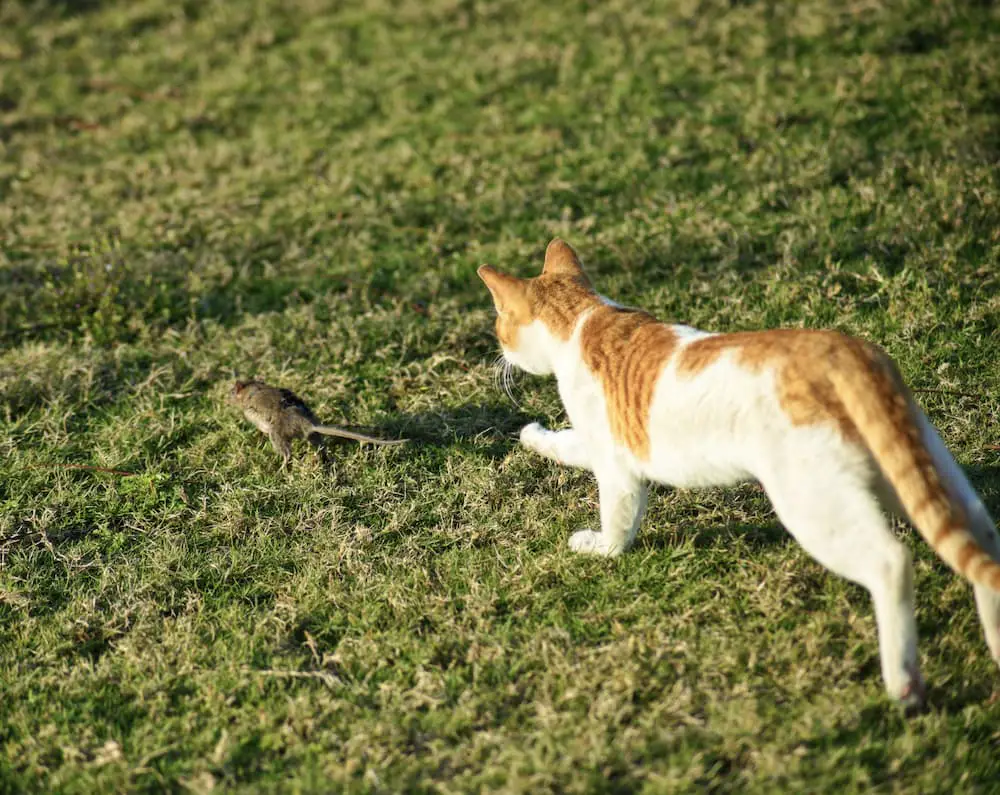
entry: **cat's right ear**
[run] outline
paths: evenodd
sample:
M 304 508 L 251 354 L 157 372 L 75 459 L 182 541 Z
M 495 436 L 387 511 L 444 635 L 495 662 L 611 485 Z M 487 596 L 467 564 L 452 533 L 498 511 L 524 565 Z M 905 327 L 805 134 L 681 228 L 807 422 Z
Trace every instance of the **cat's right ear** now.
M 582 265 L 573 247 L 560 238 L 555 238 L 550 241 L 546 249 L 543 268 L 543 273 L 549 275 L 583 276 L 583 271 Z
M 489 265 L 483 264 L 476 272 L 490 291 L 496 308 L 499 314 L 520 316 L 519 315 L 528 314 L 528 303 L 523 281 L 513 276 L 501 272 Z

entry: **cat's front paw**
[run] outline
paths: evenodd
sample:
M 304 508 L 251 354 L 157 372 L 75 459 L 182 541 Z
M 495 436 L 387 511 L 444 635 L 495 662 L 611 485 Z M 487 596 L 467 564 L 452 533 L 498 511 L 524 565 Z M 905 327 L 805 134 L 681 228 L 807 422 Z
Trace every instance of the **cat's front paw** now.
M 545 437 L 548 432 L 539 422 L 533 422 L 523 427 L 520 432 L 520 443 L 527 448 L 541 453 Z
M 926 686 L 916 664 L 904 664 L 905 677 L 900 680 L 889 685 L 890 694 L 895 697 L 903 709 L 906 717 L 912 717 L 921 713 L 926 709 L 927 695 Z
M 601 533 L 590 530 L 581 530 L 572 534 L 569 540 L 569 546 L 572 551 L 585 554 L 590 554 L 610 557 L 619 555 L 623 550 L 620 545 L 610 544 L 606 536 Z

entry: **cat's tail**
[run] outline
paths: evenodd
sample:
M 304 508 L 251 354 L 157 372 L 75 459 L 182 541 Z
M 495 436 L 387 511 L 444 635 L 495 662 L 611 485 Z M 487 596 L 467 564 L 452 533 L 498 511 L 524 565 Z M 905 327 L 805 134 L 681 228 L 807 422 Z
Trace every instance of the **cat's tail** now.
M 360 442 L 374 444 L 384 446 L 390 446 L 402 444 L 408 441 L 407 439 L 386 440 L 347 430 L 333 426 L 319 425 L 314 425 L 311 432 L 331 436 L 349 439 Z
M 950 473 L 934 456 L 922 426 L 922 414 L 892 360 L 878 348 L 865 344 L 862 349 L 835 356 L 827 374 L 846 412 L 895 491 L 913 525 L 944 562 L 973 583 L 1000 592 L 1000 564 L 984 546 L 977 534 L 987 530 L 995 536 L 996 530 L 991 521 L 972 523 L 968 507 L 949 493 L 944 477 L 961 478 L 963 483 L 952 484 L 954 494 L 972 490 L 957 466 Z M 988 516 L 974 498 L 982 516 Z

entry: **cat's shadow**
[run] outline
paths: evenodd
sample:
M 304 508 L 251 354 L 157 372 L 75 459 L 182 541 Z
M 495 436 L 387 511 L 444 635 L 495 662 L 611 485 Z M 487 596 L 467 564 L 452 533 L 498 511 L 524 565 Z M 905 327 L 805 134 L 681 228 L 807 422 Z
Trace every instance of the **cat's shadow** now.
M 787 531 L 776 520 L 763 524 L 738 523 L 704 526 L 692 531 L 685 528 L 682 522 L 673 523 L 670 527 L 649 527 L 644 535 L 639 536 L 638 543 L 642 549 L 660 551 L 674 549 L 681 543 L 690 543 L 695 549 L 704 550 L 723 546 L 732 543 L 732 539 L 738 539 L 742 545 L 755 553 L 776 547 L 787 546 L 793 542 Z
M 972 486 L 977 492 L 991 514 L 995 519 L 1000 513 L 1000 465 L 974 465 L 962 467 Z

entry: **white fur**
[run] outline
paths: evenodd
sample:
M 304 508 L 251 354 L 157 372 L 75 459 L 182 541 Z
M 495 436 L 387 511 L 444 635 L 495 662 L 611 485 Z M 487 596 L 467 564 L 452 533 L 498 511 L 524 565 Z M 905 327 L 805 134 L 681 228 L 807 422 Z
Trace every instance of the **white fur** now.
M 548 375 L 553 373 L 553 346 L 551 338 L 544 324 L 537 319 L 528 324 L 521 326 L 518 333 L 518 349 L 514 351 L 504 348 L 504 355 L 509 363 L 534 375 Z
M 654 393 L 648 425 L 651 452 L 648 460 L 641 460 L 612 436 L 603 390 L 582 360 L 578 343 L 585 313 L 567 343 L 557 340 L 540 323 L 521 331 L 517 352 L 503 351 L 510 362 L 534 373 L 554 373 L 572 429 L 552 432 L 533 422 L 521 431 L 521 444 L 562 464 L 593 470 L 599 485 L 601 530 L 580 530 L 568 540 L 573 551 L 614 556 L 631 546 L 642 520 L 648 482 L 687 487 L 729 484 L 748 479 L 762 483 L 781 521 L 812 557 L 832 571 L 865 587 L 872 594 L 878 628 L 883 676 L 889 694 L 909 706 L 921 703 L 925 692 L 918 668 L 912 568 L 909 551 L 893 534 L 884 511 L 895 508 L 895 496 L 868 451 L 825 426 L 793 426 L 779 405 L 772 371 L 749 372 L 725 353 L 694 377 L 677 377 L 671 363 L 663 371 Z M 955 498 L 966 506 L 987 549 L 1000 559 L 1000 545 L 991 519 L 929 422 L 923 417 L 925 442 Z M 991 652 L 1000 662 L 1000 595 L 977 587 L 976 596 Z M 689 327 L 674 326 L 683 347 L 707 334 Z

